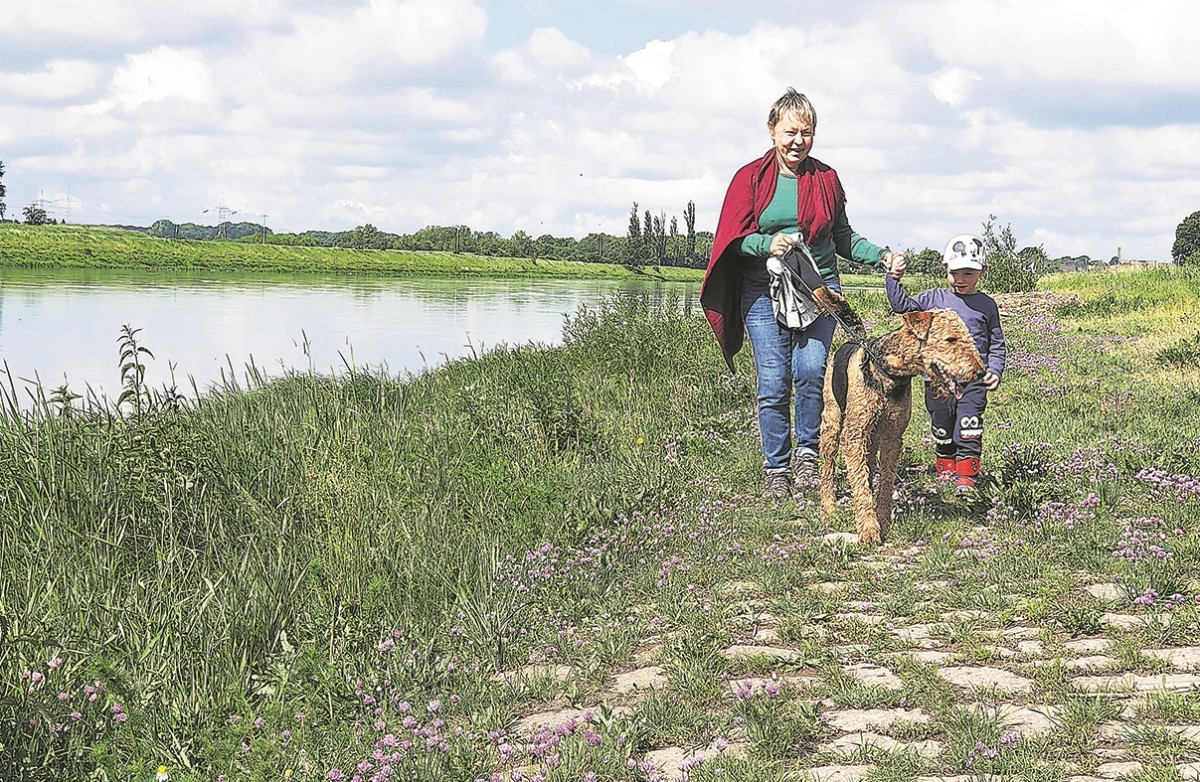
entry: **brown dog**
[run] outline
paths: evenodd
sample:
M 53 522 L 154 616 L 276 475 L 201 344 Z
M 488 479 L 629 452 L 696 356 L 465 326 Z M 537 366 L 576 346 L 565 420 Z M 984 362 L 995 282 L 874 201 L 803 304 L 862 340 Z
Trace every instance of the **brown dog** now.
M 826 370 L 820 441 L 820 494 L 823 514 L 830 517 L 835 509 L 835 460 L 839 447 L 843 448 L 853 505 L 856 528 L 861 542 L 880 543 L 887 532 L 892 510 L 893 492 L 904 431 L 911 416 L 911 379 L 919 374 L 934 381 L 944 393 L 962 395 L 958 385 L 981 378 L 985 370 L 973 340 L 960 316 L 948 309 L 903 313 L 903 327 L 863 343 L 846 343 L 835 353 Z M 878 463 L 877 491 L 872 494 L 871 477 Z

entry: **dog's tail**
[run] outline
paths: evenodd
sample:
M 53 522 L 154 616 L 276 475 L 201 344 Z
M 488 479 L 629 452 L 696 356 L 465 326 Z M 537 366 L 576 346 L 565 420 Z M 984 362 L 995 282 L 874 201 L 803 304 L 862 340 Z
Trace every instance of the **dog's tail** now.
M 848 336 L 861 340 L 866 339 L 866 330 L 865 325 L 846 299 L 839 293 L 825 286 L 821 286 L 814 291 L 814 298 L 822 309 L 829 314 L 848 332 Z

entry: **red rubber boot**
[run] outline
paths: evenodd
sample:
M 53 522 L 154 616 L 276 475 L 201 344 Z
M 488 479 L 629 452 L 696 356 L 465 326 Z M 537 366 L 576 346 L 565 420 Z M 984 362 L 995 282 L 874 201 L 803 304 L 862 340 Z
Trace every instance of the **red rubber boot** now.
M 938 480 L 950 480 L 955 478 L 956 474 L 956 460 L 952 458 L 938 456 L 935 460 L 935 473 Z
M 977 457 L 957 458 L 955 466 L 955 491 L 967 491 L 974 488 L 978 477 L 980 473 L 980 461 Z

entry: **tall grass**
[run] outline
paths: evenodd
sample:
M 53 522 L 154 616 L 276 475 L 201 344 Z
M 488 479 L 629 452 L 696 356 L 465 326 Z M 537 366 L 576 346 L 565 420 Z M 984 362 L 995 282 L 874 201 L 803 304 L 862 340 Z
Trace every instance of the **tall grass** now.
M 431 670 L 436 664 L 436 633 L 458 614 L 493 612 L 477 585 L 488 583 L 501 559 L 543 540 L 572 540 L 634 508 L 652 507 L 679 492 L 679 465 L 648 458 L 649 444 L 746 403 L 747 387 L 721 388 L 713 342 L 697 313 L 654 313 L 645 299 L 622 299 L 573 316 L 560 349 L 505 348 L 408 380 L 353 371 L 340 378 L 298 373 L 267 383 L 251 371 L 245 381 L 192 400 L 142 389 L 138 372 L 131 369 L 121 410 L 68 406 L 46 398 L 33 412 L 21 412 L 8 390 L 0 433 L 0 602 L 0 726 L 0 755 L 32 768 L 49 756 L 59 768 L 120 767 L 119 758 L 146 755 L 196 762 L 213 716 L 269 704 L 322 703 L 337 711 L 355 671 L 389 637 L 412 639 L 410 669 Z M 119 707 L 136 729 L 116 730 L 110 713 L 83 716 L 71 734 L 47 730 L 46 694 L 13 672 L 36 670 L 58 655 L 71 662 L 56 685 L 75 700 L 85 685 L 103 681 L 107 693 L 99 702 Z M 126 331 L 122 363 L 140 355 L 135 332 Z M 506 663 L 503 639 L 494 638 L 496 667 Z

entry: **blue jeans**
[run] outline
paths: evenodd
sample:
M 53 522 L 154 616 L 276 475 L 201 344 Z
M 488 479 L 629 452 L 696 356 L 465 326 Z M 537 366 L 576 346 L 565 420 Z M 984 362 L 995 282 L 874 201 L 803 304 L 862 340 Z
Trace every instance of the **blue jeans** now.
M 775 319 L 766 284 L 745 280 L 743 285 L 742 308 L 745 325 L 752 346 L 757 375 L 758 411 L 765 471 L 788 469 L 793 455 L 792 402 L 794 398 L 794 418 L 795 452 L 798 458 L 817 457 L 823 404 L 823 384 L 826 361 L 836 324 L 829 316 L 820 316 L 803 331 L 794 332 L 781 327 Z M 827 287 L 840 292 L 840 281 L 826 280 Z

